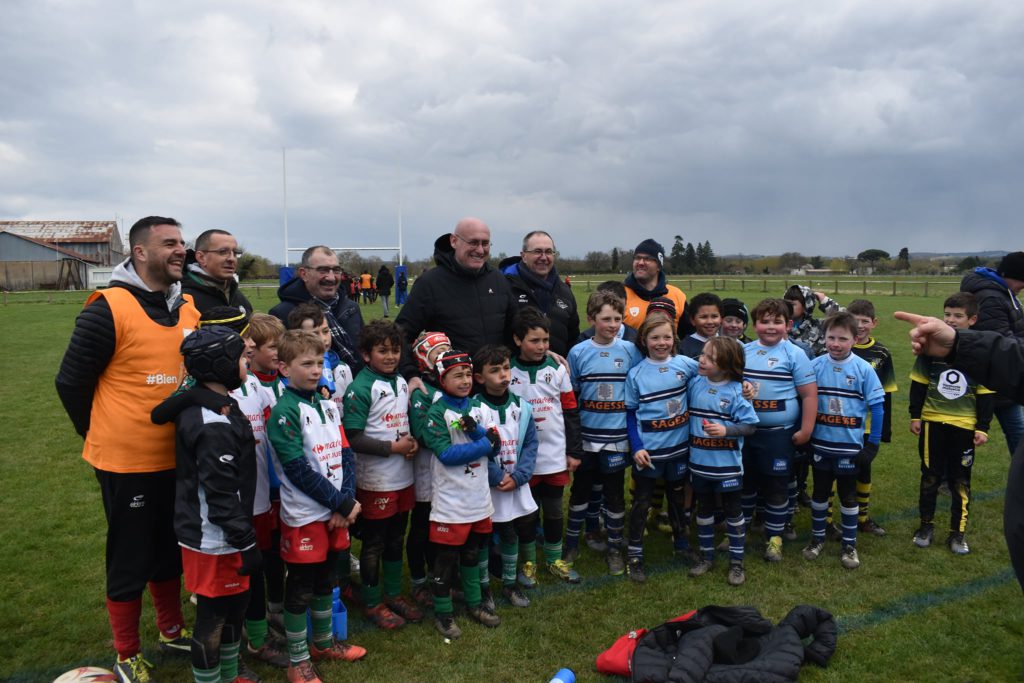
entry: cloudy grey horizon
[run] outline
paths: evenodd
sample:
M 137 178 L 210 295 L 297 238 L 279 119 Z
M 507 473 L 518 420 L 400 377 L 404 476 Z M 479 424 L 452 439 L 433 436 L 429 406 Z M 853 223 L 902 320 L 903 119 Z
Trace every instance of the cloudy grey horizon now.
M 283 254 L 282 148 L 287 150 L 289 246 L 392 246 L 401 212 L 406 255 L 422 259 L 461 216 L 477 215 L 492 227 L 494 252 L 516 253 L 525 231 L 546 228 L 566 255 L 633 246 L 643 238 L 711 243 L 716 253 L 853 255 L 866 249 L 954 252 L 1020 249 L 1015 230 L 1024 205 L 1024 126 L 1019 101 L 1024 75 L 1024 4 L 1004 1 L 672 2 L 438 3 L 302 2 L 74 2 L 7 0 L 0 13 L 0 219 L 133 220 L 151 214 L 175 216 L 191 237 L 208 228 L 230 229 L 248 249 L 279 262 Z

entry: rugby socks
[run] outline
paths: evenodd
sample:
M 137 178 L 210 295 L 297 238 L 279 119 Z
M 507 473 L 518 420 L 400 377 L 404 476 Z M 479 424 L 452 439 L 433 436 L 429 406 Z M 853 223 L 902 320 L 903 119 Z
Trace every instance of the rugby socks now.
M 551 542 L 544 541 L 543 552 L 546 563 L 550 565 L 561 559 L 562 553 L 562 545 L 561 541 L 551 543 Z
M 266 619 L 253 620 L 245 619 L 245 627 L 249 645 L 254 649 L 259 649 L 264 645 L 268 631 L 268 623 Z
M 826 518 L 829 507 L 829 501 L 825 501 L 819 502 L 812 499 L 811 509 L 812 517 L 812 535 L 815 542 L 823 542 L 825 536 L 827 523 Z
M 479 564 L 466 566 L 462 564 L 461 569 L 461 579 L 465 601 L 467 608 L 472 609 L 479 607 L 481 600 L 481 572 Z M 487 571 L 486 559 L 483 566 L 483 572 Z
M 520 543 L 518 551 L 519 559 L 523 562 L 530 562 L 536 565 L 536 543 Z
M 313 644 L 320 649 L 329 649 L 333 643 L 332 620 L 332 594 L 325 595 L 314 595 L 310 604 L 311 618 L 313 630 Z
M 153 600 L 156 616 L 157 627 L 164 636 L 172 639 L 178 637 L 184 625 L 184 617 L 182 611 L 180 576 L 163 581 L 157 582 L 149 582 L 148 587 Z
M 297 614 L 284 610 L 284 619 L 288 652 L 291 664 L 298 664 L 310 658 L 307 642 L 307 625 L 305 613 Z
M 233 643 L 221 643 L 220 648 L 220 670 L 221 680 L 227 682 L 233 682 L 238 676 L 238 662 L 240 646 L 240 640 Z
M 862 523 L 867 521 L 870 502 L 871 489 L 872 487 L 871 482 L 865 482 L 857 481 L 856 486 L 857 501 L 859 505 L 858 521 Z
M 741 508 L 748 527 L 753 521 L 758 497 L 756 490 L 748 492 L 743 492 L 741 499 Z
M 777 506 L 770 503 L 766 503 L 764 517 L 764 534 L 767 539 L 776 536 L 781 536 L 787 519 L 788 511 L 788 499 L 783 499 Z
M 516 576 L 518 561 L 518 542 L 508 543 L 500 543 L 501 562 L 502 568 L 501 577 L 503 586 L 513 586 L 516 582 Z
M 382 581 L 385 595 L 390 598 L 398 597 L 401 593 L 402 581 L 402 574 L 403 562 L 400 560 L 382 560 Z
M 482 544 L 478 554 L 478 570 L 477 574 L 479 586 L 481 593 L 486 590 L 489 591 L 490 579 L 489 561 L 490 559 L 489 548 L 490 538 L 488 537 Z M 467 596 L 467 604 L 469 604 L 469 599 Z
M 841 506 L 840 509 L 842 524 L 842 541 L 844 545 L 856 546 L 857 529 L 858 519 L 858 507 L 849 507 Z
M 610 549 L 621 549 L 623 542 L 623 532 L 625 512 L 623 511 L 612 512 L 606 510 L 606 521 L 607 543 Z
M 115 601 L 107 598 L 106 604 L 114 641 L 114 647 L 120 659 L 125 660 L 139 653 L 141 649 L 139 633 L 139 624 L 142 608 L 142 602 L 141 597 L 134 600 L 126 601 Z
M 786 523 L 791 523 L 797 511 L 798 505 L 798 496 L 799 490 L 798 485 L 795 479 L 791 478 L 788 483 L 788 507 Z
M 698 540 L 701 553 L 706 559 L 713 561 L 715 552 L 714 545 L 714 529 L 715 523 L 713 515 L 705 517 L 697 514 L 696 521 Z
M 586 503 L 579 505 L 570 505 L 568 511 L 568 518 L 566 527 L 565 544 L 565 548 L 572 549 L 578 548 L 580 533 L 587 515 L 588 507 Z
M 193 665 L 192 670 L 195 683 L 220 683 L 222 682 L 220 666 L 209 669 L 202 669 L 198 668 Z M 234 680 L 232 679 L 223 679 L 226 680 Z
M 585 509 L 586 513 L 586 532 L 591 533 L 596 532 L 600 530 L 599 523 L 600 516 L 603 505 L 603 484 L 599 483 L 595 483 L 591 489 L 589 501 Z
M 736 517 L 727 517 L 726 522 L 729 542 L 730 564 L 743 564 L 745 537 L 745 527 L 744 518 L 742 513 Z
M 363 583 L 361 594 L 365 607 L 370 608 L 376 607 L 381 601 L 381 588 L 378 584 L 373 586 Z

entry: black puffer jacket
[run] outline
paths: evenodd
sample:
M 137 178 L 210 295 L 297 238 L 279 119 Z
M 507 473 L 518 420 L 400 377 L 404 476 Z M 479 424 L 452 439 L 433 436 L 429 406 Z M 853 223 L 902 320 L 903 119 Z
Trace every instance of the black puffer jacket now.
M 507 344 L 511 342 L 511 325 L 516 309 L 511 289 L 505 277 L 488 264 L 476 272 L 464 268 L 455 260 L 454 251 L 450 244 L 450 232 L 435 240 L 434 258 L 436 266 L 417 278 L 407 300 L 396 319 L 405 333 L 407 343 L 412 342 L 421 331 L 441 331 L 446 333 L 455 348 L 472 354 L 486 344 Z M 417 375 L 418 369 L 410 354 L 404 353 L 401 373 L 407 378 Z
M 969 273 L 962 278 L 960 291 L 972 293 L 976 297 L 978 305 L 978 320 L 972 329 L 983 331 L 988 330 L 995 331 L 1005 336 L 1013 336 L 1024 340 L 1024 314 L 1019 304 L 1001 278 L 989 268 L 978 268 L 973 272 Z
M 182 279 L 182 291 L 192 296 L 194 304 L 201 314 L 212 308 L 225 305 L 242 310 L 251 315 L 253 311 L 252 305 L 244 294 L 240 291 L 238 281 L 233 278 L 229 281 L 226 289 L 221 287 L 195 264 L 191 264 Z
M 358 350 L 358 340 L 363 327 L 363 318 L 358 304 L 349 299 L 347 295 L 339 289 L 339 294 L 331 305 L 331 312 L 335 318 L 348 335 L 350 343 L 347 347 L 352 356 L 361 364 L 361 356 Z M 269 314 L 275 316 L 287 326 L 288 316 L 297 305 L 311 301 L 312 297 L 301 279 L 296 276 L 279 287 L 278 294 L 280 302 L 270 310 Z M 360 370 L 361 366 L 351 368 L 354 375 Z
M 580 335 L 580 323 L 576 300 L 570 288 L 559 277 L 556 270 L 552 268 L 553 286 L 550 293 L 546 311 L 536 295 L 536 287 L 525 278 L 520 270 L 521 258 L 517 256 L 508 258 L 501 262 L 499 268 L 509 281 L 518 308 L 530 305 L 538 309 L 548 317 L 550 324 L 550 350 L 564 357 Z
M 797 681 L 802 663 L 806 660 L 824 667 L 836 648 L 837 627 L 830 613 L 802 604 L 794 609 L 775 627 L 753 607 L 704 607 L 687 621 L 668 622 L 646 633 L 638 643 L 632 659 L 632 681 L 639 683 L 671 682 L 676 683 L 784 683 Z M 804 638 L 813 639 L 805 648 Z

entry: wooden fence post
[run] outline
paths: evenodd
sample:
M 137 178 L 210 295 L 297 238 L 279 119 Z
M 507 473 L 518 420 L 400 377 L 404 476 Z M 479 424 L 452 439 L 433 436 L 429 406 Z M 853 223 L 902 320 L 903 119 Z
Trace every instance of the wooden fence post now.
M 892 296 L 896 296 L 896 282 L 895 279 L 892 283 Z

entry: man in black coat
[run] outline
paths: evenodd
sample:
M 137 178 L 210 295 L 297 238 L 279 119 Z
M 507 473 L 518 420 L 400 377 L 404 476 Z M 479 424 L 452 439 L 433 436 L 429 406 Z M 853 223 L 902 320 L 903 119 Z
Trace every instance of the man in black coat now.
M 571 290 L 558 275 L 555 265 L 557 254 L 552 237 L 546 232 L 538 230 L 529 233 L 524 237 L 521 256 L 511 257 L 501 262 L 500 269 L 509 281 L 518 307 L 532 306 L 540 310 L 550 321 L 550 350 L 564 358 L 580 334 L 580 324 L 576 301 Z
M 363 327 L 363 318 L 358 304 L 350 300 L 345 293 L 339 293 L 342 271 L 337 255 L 329 247 L 320 245 L 308 248 L 303 254 L 296 276 L 278 288 L 279 303 L 268 312 L 287 325 L 288 314 L 299 304 L 312 301 L 323 307 L 332 335 L 332 348 L 351 369 L 353 376 L 363 367 L 364 363 L 358 349 L 359 336 Z
M 972 293 L 978 301 L 978 319 L 972 330 L 993 331 L 1005 336 L 1024 341 L 1024 313 L 1017 297 L 1024 287 L 1024 252 L 1019 251 L 1006 254 L 996 270 L 981 266 L 963 277 L 960 291 Z M 995 414 L 1003 431 L 1011 456 L 1024 436 L 1024 409 L 1002 392 L 996 397 Z
M 453 232 L 442 235 L 435 242 L 434 258 L 436 266 L 417 278 L 406 303 L 395 320 L 402 327 L 409 345 L 423 331 L 441 331 L 446 333 L 455 348 L 472 354 L 487 344 L 508 344 L 511 339 L 511 325 L 516 309 L 512 292 L 505 277 L 488 263 L 491 243 L 489 227 L 479 218 L 464 218 L 458 222 Z M 402 373 L 410 382 L 410 391 L 414 388 L 413 381 L 419 382 L 416 362 L 409 353 L 403 353 Z
M 254 311 L 251 303 L 240 290 L 236 272 L 238 259 L 242 254 L 238 247 L 237 241 L 230 233 L 223 230 L 213 229 L 204 232 L 196 239 L 193 252 L 189 252 L 187 269 L 182 282 L 182 293 L 190 294 L 197 309 L 202 313 L 216 306 L 230 306 L 250 314 Z

